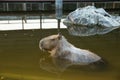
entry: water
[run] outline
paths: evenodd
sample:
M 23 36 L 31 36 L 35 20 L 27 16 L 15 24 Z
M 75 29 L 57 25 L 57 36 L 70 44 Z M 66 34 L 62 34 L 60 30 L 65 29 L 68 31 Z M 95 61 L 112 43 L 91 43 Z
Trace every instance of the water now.
M 39 48 L 39 41 L 40 39 L 49 35 L 56 34 L 58 30 L 54 29 L 47 29 L 45 30 L 28 30 L 22 31 L 24 30 L 16 31 L 1 31 L 0 34 L 0 80 L 74 80 L 119 80 L 120 78 L 120 33 L 120 29 L 115 30 L 109 33 L 104 35 L 100 35 L 85 37 L 78 37 L 69 35 L 68 31 L 63 29 L 62 28 L 61 32 L 68 40 L 70 42 L 75 45 L 75 46 L 80 48 L 87 49 L 97 54 L 105 59 L 108 63 L 108 64 L 107 68 L 103 69 L 90 69 L 89 66 L 82 67 L 78 66 L 72 66 L 61 71 L 61 69 L 60 71 L 61 66 L 56 67 L 55 65 L 49 56 L 49 53 L 45 52 L 42 52 Z M 39 61 L 44 60 L 45 62 L 40 63 L 42 62 Z

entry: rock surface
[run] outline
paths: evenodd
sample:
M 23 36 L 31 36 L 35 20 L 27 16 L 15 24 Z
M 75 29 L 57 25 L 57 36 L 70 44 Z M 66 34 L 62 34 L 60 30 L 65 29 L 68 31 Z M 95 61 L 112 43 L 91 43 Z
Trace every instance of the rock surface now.
M 111 15 L 108 13 L 102 8 L 97 8 L 93 6 L 86 6 L 88 7 L 80 8 L 79 8 L 74 11 L 70 13 L 69 14 L 63 22 L 67 27 L 69 32 L 70 32 L 70 34 L 78 36 L 88 36 L 98 34 L 105 34 L 111 31 L 120 27 L 120 22 L 119 18 L 116 18 Z

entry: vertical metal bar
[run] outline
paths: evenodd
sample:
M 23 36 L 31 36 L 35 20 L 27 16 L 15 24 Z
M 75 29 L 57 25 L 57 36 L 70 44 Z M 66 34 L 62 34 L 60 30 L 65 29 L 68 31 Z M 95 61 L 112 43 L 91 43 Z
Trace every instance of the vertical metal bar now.
M 40 15 L 40 29 L 42 29 L 42 15 Z
M 6 11 L 9 11 L 9 5 L 10 4 L 6 3 Z M 9 15 L 8 18 L 8 25 L 10 23 L 9 20 Z
M 41 30 L 42 28 L 42 16 L 41 11 L 39 16 L 40 22 L 39 21 L 40 26 L 39 24 L 40 28 Z M 44 3 L 39 3 L 39 10 L 42 10 L 43 8 L 42 4 Z
M 57 19 L 58 23 L 58 32 L 60 32 L 60 25 L 61 19 Z
M 107 7 L 106 3 L 107 4 L 105 1 L 104 6 L 105 10 Z
M 63 4 L 63 0 L 57 0 L 55 1 L 56 11 L 56 17 L 58 25 L 58 32 L 60 32 L 60 24 L 62 16 L 62 10 Z
M 57 19 L 61 19 L 62 17 L 62 12 L 63 2 L 62 1 L 64 0 L 56 0 L 55 4 L 56 8 L 56 17 Z
M 9 11 L 9 5 L 10 4 L 6 3 L 6 10 Z
M 95 4 L 96 3 L 92 2 L 92 6 L 95 6 Z
M 9 11 L 9 5 L 10 4 L 6 3 L 6 10 Z
M 24 21 L 22 17 L 22 28 L 24 31 Z
M 113 10 L 115 7 L 115 2 L 113 2 Z
M 27 10 L 26 3 L 22 3 L 22 10 L 25 11 Z M 23 15 L 23 19 L 25 22 L 26 24 L 27 22 L 27 20 L 26 15 Z
M 76 8 L 79 8 L 80 6 L 80 2 L 77 2 L 76 4 Z
M 22 7 L 23 11 L 26 11 L 27 10 L 26 6 L 26 3 L 22 3 Z
M 23 15 L 22 18 L 22 28 L 24 31 L 24 20 L 26 24 L 27 23 L 26 16 L 27 15 Z M 22 10 L 25 11 L 26 11 L 27 7 L 26 9 L 26 3 L 22 3 Z

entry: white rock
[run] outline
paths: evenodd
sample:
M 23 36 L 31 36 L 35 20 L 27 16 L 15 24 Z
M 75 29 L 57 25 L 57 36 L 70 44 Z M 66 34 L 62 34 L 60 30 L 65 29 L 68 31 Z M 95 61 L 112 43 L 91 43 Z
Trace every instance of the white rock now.
M 74 35 L 85 36 L 93 35 L 98 34 L 104 34 L 109 32 L 120 27 L 120 25 L 119 20 L 118 20 L 114 18 L 113 17 L 113 16 L 108 13 L 102 8 L 97 8 L 93 6 L 86 6 L 88 7 L 80 8 L 79 8 L 74 11 L 70 13 L 69 14 L 63 22 L 67 27 L 70 33 Z

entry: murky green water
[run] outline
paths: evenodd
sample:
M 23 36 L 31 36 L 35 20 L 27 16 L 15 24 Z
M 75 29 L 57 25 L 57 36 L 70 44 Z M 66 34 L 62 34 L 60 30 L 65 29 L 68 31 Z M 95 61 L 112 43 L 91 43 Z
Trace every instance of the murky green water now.
M 78 37 L 72 36 L 68 34 L 67 30 L 61 30 L 61 32 L 68 40 L 70 42 L 76 46 L 77 47 L 87 49 L 95 53 L 104 58 L 108 62 L 108 66 L 107 68 L 103 70 L 89 69 L 87 67 L 83 68 L 77 66 L 73 67 L 70 67 L 63 71 L 62 72 L 57 70 L 59 68 L 55 68 L 53 65 L 48 53 L 43 53 L 45 52 L 40 51 L 38 44 L 40 39 L 49 35 L 56 34 L 57 32 L 57 30 L 39 30 L 19 31 L 1 31 L 0 34 L 0 77 L 1 79 L 0 80 L 120 80 L 120 28 L 109 33 L 104 35 L 100 35 L 87 37 Z M 43 58 L 46 62 L 42 64 L 40 62 Z

